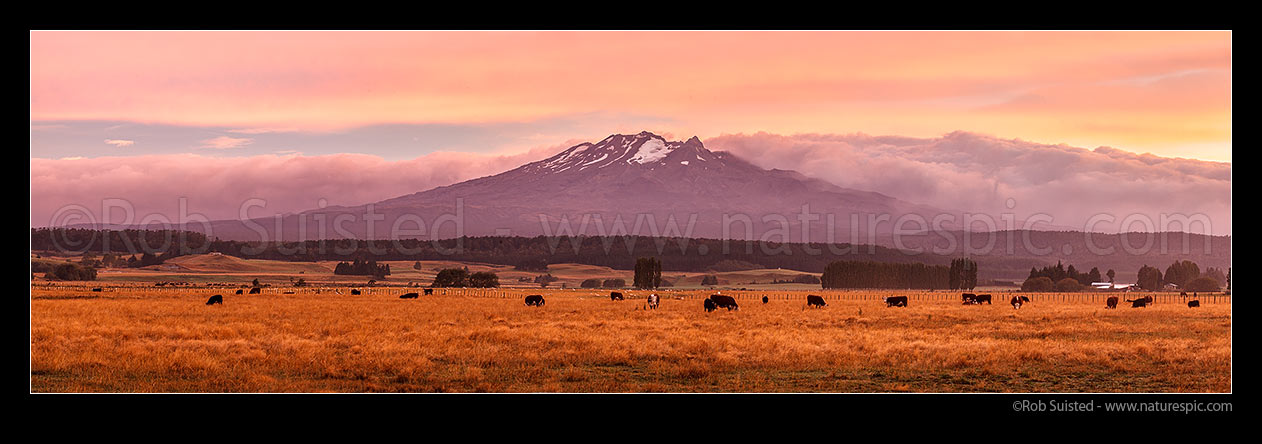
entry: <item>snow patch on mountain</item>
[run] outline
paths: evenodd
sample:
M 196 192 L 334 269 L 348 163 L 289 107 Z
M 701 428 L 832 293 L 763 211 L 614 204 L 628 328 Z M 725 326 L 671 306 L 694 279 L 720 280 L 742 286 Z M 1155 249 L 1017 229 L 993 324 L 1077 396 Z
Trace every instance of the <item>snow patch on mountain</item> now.
M 658 161 L 666 157 L 673 149 L 660 139 L 652 138 L 643 143 L 638 149 L 636 155 L 629 159 L 627 163 L 635 163 L 644 164 Z

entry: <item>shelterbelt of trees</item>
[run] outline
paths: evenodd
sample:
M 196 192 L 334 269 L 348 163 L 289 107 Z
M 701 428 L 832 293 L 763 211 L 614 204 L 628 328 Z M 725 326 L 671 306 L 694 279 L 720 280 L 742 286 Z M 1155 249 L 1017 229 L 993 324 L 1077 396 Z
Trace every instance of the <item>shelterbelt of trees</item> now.
M 243 258 L 294 261 L 353 261 L 446 260 L 480 262 L 514 266 L 520 269 L 543 270 L 546 264 L 575 263 L 634 270 L 640 257 L 655 257 L 661 262 L 653 265 L 657 270 L 708 271 L 734 263 L 745 264 L 749 268 L 780 268 L 821 273 L 829 263 L 841 260 L 892 263 L 911 263 L 948 264 L 951 258 L 927 254 L 913 254 L 879 246 L 840 244 L 830 248 L 826 245 L 709 239 L 692 239 L 634 236 L 610 237 L 466 237 L 436 241 L 415 239 L 393 241 L 344 239 L 298 242 L 250 242 L 209 239 L 203 234 L 191 231 L 58 229 L 32 228 L 31 245 L 32 251 L 89 252 L 101 255 L 148 255 L 144 265 L 153 265 L 177 256 L 214 252 Z
M 1139 270 L 1136 284 L 1140 289 L 1154 291 L 1166 289 L 1166 284 L 1172 284 L 1174 289 L 1197 292 L 1213 292 L 1225 289 L 1230 292 L 1231 282 L 1231 271 L 1229 266 L 1226 271 L 1211 266 L 1203 272 L 1195 262 L 1184 260 L 1177 260 L 1167 267 L 1164 274 L 1157 268 L 1144 264 Z M 1067 267 L 1059 261 L 1055 266 L 1046 266 L 1041 269 L 1032 268 L 1028 277 L 1022 284 L 1022 291 L 1044 292 L 1049 291 L 1072 292 L 1090 289 L 1093 283 L 1104 282 L 1114 283 L 1116 272 L 1111 268 L 1103 275 L 1096 266 L 1086 273 L 1079 272 L 1072 263 Z

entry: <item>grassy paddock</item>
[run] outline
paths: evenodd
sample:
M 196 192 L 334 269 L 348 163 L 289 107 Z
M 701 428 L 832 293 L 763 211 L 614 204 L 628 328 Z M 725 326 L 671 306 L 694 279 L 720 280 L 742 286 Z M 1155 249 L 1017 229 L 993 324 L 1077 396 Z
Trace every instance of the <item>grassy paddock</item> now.
M 826 309 L 804 309 L 805 291 L 735 292 L 742 309 L 704 313 L 700 300 L 708 291 L 664 292 L 659 310 L 645 310 L 641 292 L 630 291 L 627 301 L 610 301 L 606 290 L 448 290 L 414 300 L 400 300 L 401 288 L 364 288 L 364 295 L 350 296 L 348 287 L 268 288 L 263 295 L 236 296 L 228 288 L 165 288 L 117 283 L 91 293 L 92 285 L 33 286 L 31 297 L 31 385 L 34 392 L 594 392 L 1222 392 L 1231 391 L 1231 304 L 1225 297 L 1214 303 L 1203 294 L 1199 310 L 1162 299 L 1152 308 L 1104 310 L 1103 294 L 1037 294 L 1019 311 L 1006 304 L 1009 294 L 995 292 L 995 305 L 961 306 L 958 292 L 858 291 L 810 291 L 828 298 Z M 911 307 L 887 309 L 879 299 L 891 295 L 912 295 Z M 542 293 L 548 300 L 543 308 L 524 307 L 522 296 Z M 204 306 L 211 294 L 225 294 L 223 306 Z

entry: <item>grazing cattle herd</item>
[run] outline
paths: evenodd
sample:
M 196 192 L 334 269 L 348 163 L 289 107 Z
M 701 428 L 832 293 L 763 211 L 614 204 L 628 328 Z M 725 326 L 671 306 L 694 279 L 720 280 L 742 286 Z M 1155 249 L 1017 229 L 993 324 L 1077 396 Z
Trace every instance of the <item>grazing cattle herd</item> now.
M 731 310 L 739 310 L 739 305 L 733 296 L 713 294 L 703 299 L 703 307 L 706 312 L 711 312 L 721 308 Z M 985 294 L 961 293 L 961 300 L 964 305 L 992 304 L 993 295 Z M 890 296 L 883 299 L 887 307 L 908 307 L 909 296 Z M 823 296 L 816 295 L 806 295 L 806 308 L 823 308 L 829 306 Z M 1132 304 L 1132 308 L 1144 308 L 1153 304 L 1156 300 L 1150 295 L 1134 299 L 1124 300 Z M 535 294 L 525 297 L 525 306 L 542 307 L 545 303 L 544 296 Z M 658 309 L 662 298 L 654 292 L 645 297 L 646 309 Z M 1030 303 L 1030 298 L 1023 295 L 1016 295 L 1009 300 L 1014 309 L 1019 309 L 1024 305 Z M 1116 309 L 1119 302 L 1119 296 L 1108 296 L 1106 300 L 1106 309 Z M 206 301 L 206 305 L 223 305 L 223 296 L 216 294 Z M 1199 295 L 1193 294 L 1187 302 L 1189 308 L 1200 308 Z M 622 292 L 614 291 L 609 294 L 611 301 L 623 301 L 626 297 Z M 399 295 L 399 299 L 417 299 L 421 294 L 414 292 Z M 249 288 L 249 294 L 261 294 L 261 287 Z M 434 289 L 427 288 L 422 290 L 424 295 L 434 295 Z M 350 289 L 350 295 L 361 295 L 362 291 L 358 289 Z M 771 301 L 765 295 L 761 297 L 762 304 L 767 304 Z M 90 290 L 94 292 L 102 292 L 103 288 L 97 287 Z M 238 289 L 235 294 L 241 295 L 244 290 Z M 284 294 L 294 294 L 294 291 L 285 291 Z M 684 296 L 677 296 L 676 299 L 684 300 Z M 1181 296 L 1187 297 L 1187 293 L 1182 291 Z

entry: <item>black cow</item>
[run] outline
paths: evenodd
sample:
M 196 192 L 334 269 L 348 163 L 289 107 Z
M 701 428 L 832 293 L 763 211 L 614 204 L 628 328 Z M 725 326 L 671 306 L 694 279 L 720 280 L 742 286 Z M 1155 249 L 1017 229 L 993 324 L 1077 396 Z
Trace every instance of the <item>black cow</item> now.
M 1199 300 L 1192 300 L 1188 302 L 1188 307 L 1191 308 L 1195 308 L 1200 307 L 1200 305 Z
M 769 300 L 767 296 L 763 296 L 762 299 L 762 303 L 766 304 L 770 301 Z
M 435 291 L 431 288 L 432 289 L 424 289 L 423 292 L 424 295 L 433 295 L 433 291 Z
M 733 297 L 729 296 L 715 294 L 710 296 L 710 299 L 714 301 L 715 305 L 719 308 L 725 308 L 729 310 L 740 309 L 736 301 Z
M 1144 298 L 1140 298 L 1133 300 L 1126 300 L 1132 303 L 1132 308 L 1145 308 L 1148 304 L 1150 297 L 1146 297 Z
M 400 296 L 399 298 L 402 299 L 414 299 L 419 297 L 419 294 L 414 292 L 410 292 L 412 293 L 407 293 Z
M 1010 303 L 1014 309 L 1018 309 L 1025 303 L 1029 303 L 1030 299 L 1025 296 L 1014 296 L 1010 301 Z
M 970 305 L 978 303 L 976 299 L 977 295 L 970 293 L 962 293 L 962 302 L 966 305 Z
M 908 296 L 893 296 L 884 298 L 884 300 L 887 304 L 887 307 L 908 307 Z
M 103 292 L 103 288 L 99 287 L 95 288 L 94 288 L 90 291 L 97 292 Z
M 222 304 L 223 302 L 223 297 L 220 295 L 214 295 L 210 297 L 206 303 L 206 305 Z
M 255 287 L 253 288 L 251 288 L 248 293 L 251 294 L 261 294 L 261 288 Z
M 353 295 L 360 295 L 362 294 L 361 290 L 356 289 L 352 289 L 350 294 Z
M 611 292 L 610 296 L 612 301 L 623 300 L 624 300 L 624 295 L 620 292 Z
M 976 304 L 980 304 L 984 302 L 989 305 L 992 304 L 992 295 L 988 294 L 980 294 L 975 297 L 974 300 Z
M 1119 298 L 1116 296 L 1112 296 L 1107 298 L 1106 303 L 1106 309 L 1116 309 L 1118 302 Z
M 654 309 L 658 308 L 660 301 L 659 295 L 654 294 L 650 294 L 647 298 L 647 305 L 649 309 Z
M 819 307 L 821 308 L 827 305 L 825 301 L 822 297 L 815 295 L 807 295 L 807 305 L 810 307 Z
M 525 306 L 535 306 L 540 307 L 545 304 L 545 300 L 542 295 L 530 295 L 525 298 Z
M 237 289 L 235 293 L 235 294 L 240 295 L 244 294 L 244 291 L 241 289 Z
M 708 298 L 704 300 L 704 308 L 706 312 L 711 312 L 717 309 L 717 305 L 712 299 Z

